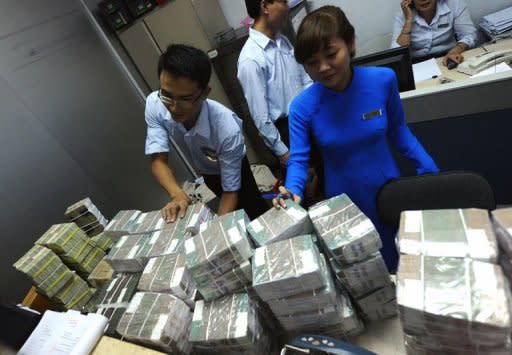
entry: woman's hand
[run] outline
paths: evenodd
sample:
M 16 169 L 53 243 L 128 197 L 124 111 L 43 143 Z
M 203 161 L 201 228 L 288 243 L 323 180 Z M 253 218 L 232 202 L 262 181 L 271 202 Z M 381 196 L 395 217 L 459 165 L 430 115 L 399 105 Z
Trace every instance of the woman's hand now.
M 286 208 L 285 199 L 292 198 L 294 202 L 300 204 L 301 200 L 301 198 L 287 190 L 284 186 L 280 186 L 279 189 L 280 192 L 277 198 L 274 198 L 272 202 L 275 208 Z
M 412 1 L 413 0 L 402 0 L 401 3 L 401 8 L 402 10 L 406 21 L 412 22 L 414 15 L 411 7 Z

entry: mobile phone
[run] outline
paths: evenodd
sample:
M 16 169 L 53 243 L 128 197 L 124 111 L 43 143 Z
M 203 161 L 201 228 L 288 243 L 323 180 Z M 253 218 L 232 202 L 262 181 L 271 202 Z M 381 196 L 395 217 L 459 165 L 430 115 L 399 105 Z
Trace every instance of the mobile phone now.
M 413 9 L 415 8 L 414 3 L 411 1 L 409 5 L 410 8 Z

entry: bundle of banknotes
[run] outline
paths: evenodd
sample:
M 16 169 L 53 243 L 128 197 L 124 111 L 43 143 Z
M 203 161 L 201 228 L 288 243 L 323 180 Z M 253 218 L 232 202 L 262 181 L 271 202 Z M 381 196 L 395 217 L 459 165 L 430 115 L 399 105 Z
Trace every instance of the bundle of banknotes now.
M 117 332 L 122 336 L 132 341 L 156 347 L 166 352 L 174 354 L 188 354 L 191 350 L 188 339 L 192 318 L 192 314 L 188 305 L 178 298 L 170 294 L 146 292 L 137 292 L 133 297 L 128 307 L 118 323 Z

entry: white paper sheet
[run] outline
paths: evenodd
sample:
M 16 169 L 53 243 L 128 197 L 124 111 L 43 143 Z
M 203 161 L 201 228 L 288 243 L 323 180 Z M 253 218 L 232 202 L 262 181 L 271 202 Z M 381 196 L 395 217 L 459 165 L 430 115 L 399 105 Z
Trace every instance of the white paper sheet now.
M 434 58 L 419 63 L 413 64 L 413 71 L 415 83 L 418 83 L 430 79 L 437 77 L 442 75 L 441 71 L 435 59 Z
M 507 64 L 503 62 L 496 65 L 486 69 L 478 73 L 471 76 L 471 78 L 484 76 L 487 75 L 508 71 L 512 70 L 512 68 Z
M 69 311 L 65 313 L 46 311 L 38 325 L 20 350 L 18 354 L 25 355 L 37 355 L 41 354 L 64 355 L 85 355 L 90 354 L 96 344 L 103 334 L 105 328 L 108 323 L 108 319 L 102 315 L 94 314 L 83 315 L 79 312 L 75 311 Z

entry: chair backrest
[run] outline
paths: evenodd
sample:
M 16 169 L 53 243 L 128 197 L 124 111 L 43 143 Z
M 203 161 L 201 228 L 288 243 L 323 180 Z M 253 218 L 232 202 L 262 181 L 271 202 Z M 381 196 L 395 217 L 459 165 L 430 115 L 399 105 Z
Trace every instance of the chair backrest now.
M 453 171 L 436 174 L 429 174 L 392 180 L 382 186 L 377 196 L 377 209 L 380 219 L 384 224 L 398 228 L 401 212 L 407 210 L 449 209 L 460 208 L 478 208 L 492 210 L 496 208 L 496 202 L 493 190 L 487 180 L 480 175 L 472 172 L 458 171 Z

